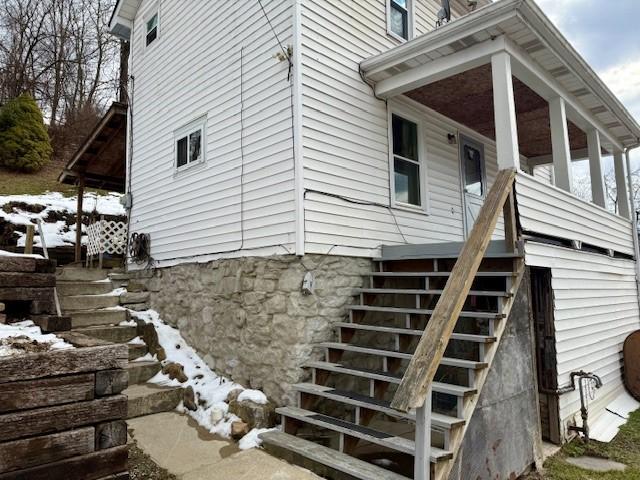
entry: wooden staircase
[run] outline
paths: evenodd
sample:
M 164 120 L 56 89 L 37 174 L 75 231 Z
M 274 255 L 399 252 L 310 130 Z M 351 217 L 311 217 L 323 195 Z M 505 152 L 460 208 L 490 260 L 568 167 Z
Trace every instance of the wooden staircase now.
M 524 267 L 522 252 L 516 246 L 514 231 L 505 235 L 507 240 L 490 243 L 492 233 L 505 201 L 505 228 L 516 227 L 509 201 L 513 178 L 510 172 L 504 171 L 489 195 L 469 240 L 462 246 L 412 246 L 386 247 L 377 262 L 378 270 L 369 274 L 368 286 L 358 291 L 358 303 L 349 307 L 348 321 L 336 324 L 338 341 L 319 344 L 325 359 L 306 364 L 311 373 L 311 382 L 293 386 L 298 393 L 298 406 L 277 409 L 282 418 L 282 430 L 261 435 L 267 450 L 310 468 L 329 478 L 442 480 L 448 478 L 504 331 Z M 479 248 L 474 242 L 479 230 L 482 234 Z

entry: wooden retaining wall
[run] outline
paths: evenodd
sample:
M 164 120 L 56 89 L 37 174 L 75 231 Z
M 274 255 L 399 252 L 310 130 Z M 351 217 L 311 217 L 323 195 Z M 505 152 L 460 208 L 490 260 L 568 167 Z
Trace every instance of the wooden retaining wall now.
M 71 332 L 65 332 L 58 335 L 75 345 L 74 349 L 35 353 L 0 358 L 0 480 L 124 480 L 129 478 L 127 471 L 127 432 L 125 420 L 127 415 L 127 397 L 121 394 L 128 384 L 127 364 L 128 350 L 125 344 L 112 344 Z

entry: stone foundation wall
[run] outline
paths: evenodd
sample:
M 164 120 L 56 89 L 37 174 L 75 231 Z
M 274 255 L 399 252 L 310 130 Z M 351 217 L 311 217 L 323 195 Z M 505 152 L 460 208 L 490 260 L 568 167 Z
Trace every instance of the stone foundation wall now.
M 289 386 L 304 380 L 305 373 L 301 366 L 312 357 L 313 344 L 335 338 L 333 323 L 344 320 L 347 313 L 345 306 L 352 303 L 356 288 L 363 285 L 363 276 L 372 269 L 371 259 L 320 255 L 308 255 L 302 258 L 287 255 L 217 260 L 204 264 L 190 264 L 158 269 L 151 275 L 139 274 L 131 281 L 150 290 L 150 306 L 159 312 L 165 321 L 178 328 L 183 336 L 198 352 L 214 371 L 248 387 L 262 389 L 269 397 L 282 404 L 292 403 L 294 399 Z M 308 270 L 315 274 L 315 292 L 311 295 L 304 295 L 301 290 L 303 279 Z

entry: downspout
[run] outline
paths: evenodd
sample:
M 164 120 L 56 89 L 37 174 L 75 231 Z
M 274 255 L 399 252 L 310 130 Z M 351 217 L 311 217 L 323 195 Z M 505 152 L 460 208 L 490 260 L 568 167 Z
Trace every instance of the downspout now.
M 633 191 L 633 184 L 631 174 L 630 151 L 638 147 L 639 145 L 634 146 L 636 147 L 625 149 L 627 174 L 628 190 L 631 214 L 632 232 L 635 259 L 636 279 L 637 293 L 640 301 L 640 249 L 638 235 L 638 222 Z
M 294 170 L 295 221 L 295 254 L 302 257 L 305 253 L 305 237 L 304 174 L 302 125 L 303 121 L 302 83 L 302 0 L 294 0 L 293 5 L 292 32 L 293 50 L 291 59 L 293 64 L 292 71 L 292 135 Z

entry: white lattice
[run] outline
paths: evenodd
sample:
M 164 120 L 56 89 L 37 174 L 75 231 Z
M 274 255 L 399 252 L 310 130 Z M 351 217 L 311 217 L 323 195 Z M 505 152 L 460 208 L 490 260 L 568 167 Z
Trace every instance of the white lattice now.
M 127 225 L 123 222 L 100 220 L 88 226 L 87 231 L 88 240 L 87 247 L 87 255 L 90 257 L 106 253 L 123 255 L 126 253 L 127 233 Z

